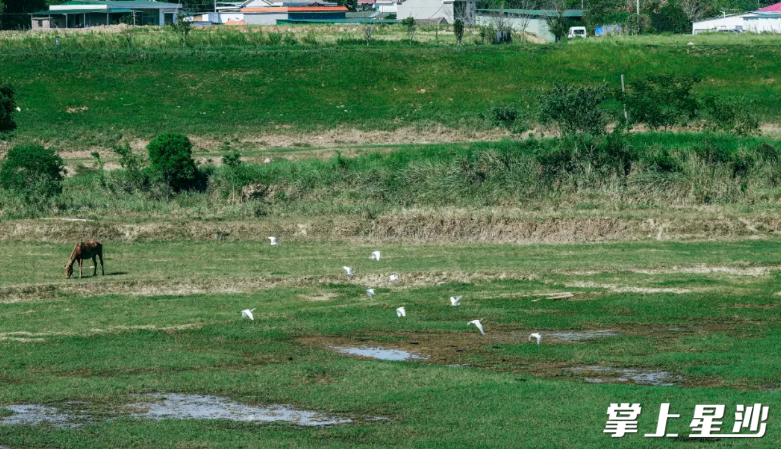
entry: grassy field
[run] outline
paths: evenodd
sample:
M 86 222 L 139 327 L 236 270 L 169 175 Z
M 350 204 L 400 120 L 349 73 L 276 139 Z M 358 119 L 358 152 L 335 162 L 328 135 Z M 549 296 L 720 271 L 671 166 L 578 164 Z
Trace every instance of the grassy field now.
M 194 30 L 185 49 L 172 30 L 134 29 L 127 49 L 127 33 L 0 33 L 0 79 L 11 79 L 21 111 L 16 114 L 19 129 L 0 142 L 0 153 L 20 143 L 39 142 L 55 147 L 66 160 L 62 192 L 46 199 L 0 189 L 0 251 L 8 261 L 0 271 L 0 448 L 410 448 L 778 447 L 781 442 L 776 408 L 781 397 L 781 142 L 777 136 L 779 116 L 779 37 L 707 35 L 639 37 L 546 44 L 480 45 L 473 36 L 456 46 L 448 29 L 421 28 L 411 44 L 400 26 L 377 30 L 377 43 L 360 42 L 360 29 L 342 27 L 213 28 Z M 699 74 L 697 91 L 743 102 L 764 124 L 764 136 L 738 137 L 713 132 L 644 132 L 551 139 L 536 121 L 538 95 L 556 82 L 619 87 L 621 73 L 629 80 L 655 73 Z M 185 132 L 192 139 L 203 186 L 179 193 L 159 181 L 151 171 L 128 172 L 109 147 L 122 141 L 140 155 L 149 139 L 162 132 Z M 688 437 L 695 404 L 725 404 L 723 433 L 731 433 L 736 406 L 756 403 L 771 406 L 764 439 L 707 440 Z M 86 261 L 83 279 L 65 279 L 64 266 L 75 242 L 98 238 L 105 245 L 105 276 L 92 276 L 92 261 Z M 603 433 L 610 403 L 642 403 L 638 433 L 617 439 Z M 306 414 L 282 421 L 254 422 L 281 406 L 314 414 L 332 424 L 308 427 Z M 670 402 L 674 414 L 667 430 L 678 438 L 643 438 L 654 431 L 661 403 Z M 344 353 L 355 348 L 403 351 L 417 358 L 397 362 Z M 493 122 L 492 107 L 516 107 L 520 119 L 511 127 Z M 183 400 L 200 418 L 169 415 Z M 238 149 L 242 165 L 221 164 L 221 156 Z M 487 334 L 482 335 L 466 322 L 480 318 Z M 242 309 L 254 309 L 255 322 L 241 317 Z M 533 331 L 543 334 L 540 345 L 528 340 Z M 448 298 L 463 295 L 461 306 L 451 306 Z M 368 259 L 371 251 L 382 251 L 381 262 Z M 344 265 L 354 267 L 356 276 L 345 276 Z M 280 246 L 270 246 L 267 237 L 278 236 Z M 397 317 L 396 308 L 405 306 L 407 317 Z
M 445 136 L 463 130 L 486 133 L 496 128 L 491 119 L 491 107 L 516 107 L 526 128 L 536 127 L 537 95 L 555 82 L 582 84 L 607 83 L 618 90 L 622 73 L 630 80 L 652 73 L 698 74 L 704 80 L 696 89 L 702 94 L 714 94 L 743 102 L 767 124 L 778 122 L 779 46 L 771 39 L 749 37 L 751 46 L 702 36 L 703 43 L 714 39 L 714 44 L 689 46 L 670 38 L 669 45 L 615 41 L 561 45 L 466 46 L 394 43 L 384 46 L 347 45 L 237 46 L 147 49 L 133 50 L 91 47 L 31 49 L 0 45 L 0 78 L 13 80 L 20 109 L 14 142 L 36 141 L 51 144 L 64 151 L 89 148 L 105 148 L 119 140 L 147 139 L 164 131 L 183 132 L 197 139 L 201 146 L 214 148 L 229 140 L 249 141 L 272 147 L 281 135 L 309 135 L 309 144 L 316 144 L 319 137 L 332 132 L 408 130 L 410 142 L 439 138 L 427 134 L 437 126 L 458 130 L 438 133 Z
M 61 266 L 71 248 L 62 244 L 4 243 L 0 247 L 15 262 L 0 273 L 0 358 L 2 365 L 0 408 L 23 404 L 41 404 L 88 418 L 85 426 L 72 429 L 53 425 L 0 427 L 0 444 L 15 447 L 384 447 L 516 447 L 520 438 L 529 447 L 637 447 L 776 447 L 781 439 L 772 410 L 778 399 L 778 279 L 780 240 L 569 245 L 350 245 L 292 240 L 275 247 L 244 242 L 112 244 L 106 247 L 107 276 L 64 281 Z M 226 421 L 140 420 L 130 415 L 144 393 L 192 393 L 224 396 L 243 404 L 284 404 L 356 421 L 322 428 L 301 427 L 290 423 L 258 424 Z M 760 440 L 699 442 L 687 438 L 694 404 L 727 404 L 726 429 L 731 429 L 733 406 L 757 402 L 771 406 L 767 436 Z M 681 438 L 653 440 L 632 434 L 619 441 L 602 434 L 610 402 L 640 402 L 645 409 L 640 419 L 640 434 L 653 432 L 659 403 L 669 402 L 682 419 L 671 421 L 668 431 L 680 433 Z M 378 347 L 411 351 L 428 359 L 394 362 L 352 357 L 336 353 L 331 347 Z M 641 378 L 621 382 L 622 368 L 662 374 L 670 386 L 645 385 Z M 571 341 L 566 332 L 610 330 L 607 336 Z M 465 322 L 480 317 L 487 331 L 484 338 Z M 240 318 L 239 310 L 256 307 L 254 324 Z M 460 308 L 448 306 L 449 295 L 464 295 Z M 539 347 L 526 339 L 529 332 L 543 333 Z M 369 261 L 368 252 L 379 249 L 383 254 L 381 262 Z M 344 277 L 341 265 L 355 266 L 355 278 Z M 404 304 L 408 318 L 397 318 L 393 309 Z M 551 299 L 549 294 L 571 292 L 571 298 Z M 31 296 L 23 294 L 30 286 L 45 287 Z M 368 286 L 377 289 L 373 300 L 363 293 Z M 389 283 L 388 274 L 399 274 L 399 283 Z M 604 383 L 587 383 L 584 378 L 600 378 Z

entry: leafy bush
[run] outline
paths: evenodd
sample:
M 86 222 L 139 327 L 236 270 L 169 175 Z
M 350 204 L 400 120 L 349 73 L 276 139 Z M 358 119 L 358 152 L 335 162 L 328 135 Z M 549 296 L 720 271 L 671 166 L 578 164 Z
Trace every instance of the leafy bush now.
M 620 95 L 628 109 L 630 124 L 644 124 L 653 129 L 663 127 L 667 129 L 678 124 L 683 124 L 696 116 L 698 109 L 698 101 L 692 89 L 700 80 L 697 76 L 691 75 L 679 76 L 665 74 L 661 75 L 650 75 L 646 78 L 630 82 L 628 92 Z
M 175 191 L 187 190 L 197 188 L 201 177 L 199 172 L 192 158 L 192 144 L 185 135 L 174 133 L 165 133 L 152 140 L 147 146 L 150 162 L 150 168 L 153 174 L 160 177 L 163 181 Z
M 630 146 L 626 144 L 623 133 L 618 129 L 607 136 L 596 136 L 584 134 L 569 135 L 562 139 L 557 140 L 553 150 L 544 150 L 538 154 L 537 159 L 540 165 L 542 178 L 552 178 L 559 177 L 564 174 L 583 174 L 587 172 L 598 173 L 605 175 L 629 176 L 636 155 Z
M 675 173 L 682 172 L 683 168 L 680 161 L 672 155 L 670 153 L 668 149 L 663 149 L 656 153 L 648 155 L 645 160 L 646 166 L 651 170 L 660 173 Z
M 23 196 L 28 200 L 35 201 L 52 197 L 61 193 L 62 173 L 64 169 L 63 159 L 52 149 L 37 145 L 21 145 L 13 148 L 6 154 L 6 159 L 0 170 L 0 186 Z
M 668 32 L 679 34 L 687 34 L 691 32 L 691 23 L 683 10 L 680 6 L 668 4 L 660 8 L 657 13 L 652 13 L 650 17 L 652 26 L 656 31 L 661 33 Z
M 144 159 L 133 152 L 128 143 L 124 143 L 124 145 L 114 145 L 112 148 L 113 152 L 119 156 L 119 163 L 123 170 L 113 172 L 111 178 L 114 182 L 111 186 L 130 193 L 136 191 L 141 191 L 148 190 L 150 186 L 150 181 L 148 175 L 143 171 L 144 165 Z
M 0 85 L 0 134 L 16 129 L 16 124 L 13 119 L 13 115 L 16 110 L 16 105 L 14 97 L 14 89 L 9 83 L 4 85 Z
M 705 97 L 702 102 L 702 107 L 708 120 L 708 126 L 712 129 L 724 131 L 740 136 L 747 136 L 759 133 L 759 123 L 756 117 L 751 114 L 746 108 L 736 101 L 726 101 L 711 95 Z
M 733 162 L 734 158 L 732 152 L 724 146 L 706 140 L 703 144 L 694 147 L 694 153 L 707 164 L 710 165 L 729 163 Z
M 581 132 L 597 135 L 604 133 L 608 118 L 607 114 L 599 107 L 608 97 L 608 90 L 606 85 L 600 85 L 592 87 L 575 87 L 565 84 L 556 83 L 553 88 L 540 96 L 539 121 L 543 124 L 554 124 L 559 128 L 562 134 Z
M 498 126 L 502 125 L 510 127 L 516 120 L 517 118 L 517 112 L 516 108 L 510 107 L 496 107 L 491 109 L 493 123 Z

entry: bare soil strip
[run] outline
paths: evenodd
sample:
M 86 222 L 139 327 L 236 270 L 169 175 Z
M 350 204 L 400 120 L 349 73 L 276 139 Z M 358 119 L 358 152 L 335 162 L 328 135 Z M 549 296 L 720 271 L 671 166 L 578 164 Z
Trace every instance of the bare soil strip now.
M 578 243 L 649 239 L 662 240 L 720 240 L 751 237 L 760 238 L 781 233 L 781 216 L 762 215 L 751 218 L 751 226 L 745 226 L 746 219 L 742 217 L 711 217 L 694 214 L 664 219 L 605 217 L 539 217 L 504 215 L 492 213 L 401 211 L 371 219 L 352 217 L 319 218 L 295 220 L 265 220 L 230 222 L 155 222 L 136 224 L 94 221 L 73 221 L 75 217 L 53 220 L 25 220 L 0 222 L 0 241 L 69 243 L 93 239 L 108 241 L 196 241 L 219 240 L 265 241 L 269 234 L 288 240 L 383 242 L 436 243 L 473 242 L 527 244 L 544 243 Z

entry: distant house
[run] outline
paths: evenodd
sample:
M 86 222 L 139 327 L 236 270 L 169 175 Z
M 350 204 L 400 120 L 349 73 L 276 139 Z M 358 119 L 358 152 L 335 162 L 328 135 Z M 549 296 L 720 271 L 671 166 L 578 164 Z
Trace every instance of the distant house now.
M 765 33 L 781 33 L 781 3 L 777 3 L 757 10 L 749 13 L 728 15 L 701 20 L 693 23 L 692 30 L 692 34 L 696 34 L 706 32 L 742 32 Z
M 368 9 L 372 9 L 381 13 L 390 13 L 394 14 L 398 12 L 398 0 L 357 0 L 360 7 Z
M 475 24 L 476 0 L 407 0 L 397 4 L 397 20 L 402 20 L 411 17 L 420 22 L 438 22 L 443 20 L 451 24 L 460 19 L 469 24 Z
M 335 3 L 329 3 L 317 1 L 304 3 L 286 2 L 275 2 L 264 0 L 251 0 L 243 5 L 241 12 L 244 17 L 244 22 L 248 25 L 276 25 L 278 20 L 284 21 L 307 20 L 339 20 L 344 19 L 348 9 L 343 6 L 339 6 Z
M 181 10 L 182 6 L 176 3 L 171 3 L 148 1 L 90 1 L 78 0 L 50 6 L 48 11 L 37 12 L 32 14 L 32 29 L 37 30 L 73 28 L 82 28 L 120 23 L 126 21 L 131 24 L 157 26 L 175 23 L 177 15 Z
M 528 20 L 525 32 L 534 34 L 550 42 L 555 41 L 555 36 L 550 31 L 548 26 L 547 19 L 555 15 L 557 11 L 549 10 L 499 9 L 479 9 L 477 12 L 477 24 L 485 26 L 491 25 L 495 22 L 495 17 L 502 16 L 515 32 L 521 31 L 523 20 Z M 564 10 L 563 15 L 566 20 L 572 22 L 572 26 L 577 26 L 582 19 L 583 15 L 583 10 L 578 9 Z

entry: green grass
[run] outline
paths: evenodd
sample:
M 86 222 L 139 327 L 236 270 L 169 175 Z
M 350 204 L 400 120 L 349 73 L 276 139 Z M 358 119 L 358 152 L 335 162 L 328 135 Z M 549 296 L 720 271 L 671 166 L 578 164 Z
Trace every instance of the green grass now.
M 29 402 L 63 408 L 81 407 L 119 420 L 94 422 L 78 429 L 15 426 L 0 428 L 0 444 L 16 447 L 292 447 L 516 447 L 520 435 L 526 447 L 675 447 L 682 441 L 645 439 L 635 434 L 618 441 L 602 434 L 610 402 L 641 402 L 640 433 L 653 432 L 659 403 L 669 402 L 682 419 L 671 421 L 668 431 L 688 435 L 694 404 L 727 404 L 726 429 L 730 430 L 735 405 L 759 402 L 771 407 L 767 436 L 760 440 L 689 442 L 686 447 L 776 447 L 781 439 L 771 411 L 778 398 L 779 310 L 776 306 L 780 240 L 724 242 L 659 242 L 579 245 L 353 245 L 283 241 L 279 248 L 240 242 L 111 244 L 105 248 L 110 276 L 65 281 L 60 266 L 70 247 L 55 244 L 5 243 L 0 248 L 13 261 L 0 274 L 4 296 L 24 286 L 47 284 L 61 290 L 0 303 L 0 386 L 0 407 Z M 285 424 L 255 424 L 220 421 L 136 421 L 122 407 L 146 392 L 214 394 L 248 404 L 287 404 L 345 417 L 383 416 L 391 419 L 315 429 Z M 682 386 L 656 387 L 620 383 L 591 384 L 564 368 L 584 365 L 664 370 L 682 378 Z M 430 359 L 417 362 L 388 362 L 343 357 L 327 349 L 332 344 L 400 348 L 428 355 Z M 540 346 L 525 341 L 529 332 L 613 329 L 619 336 L 570 343 L 545 336 Z M 141 289 L 192 282 L 202 293 L 148 294 Z M 612 287 L 689 289 L 689 293 L 616 292 Z M 266 289 L 246 288 L 245 281 L 275 278 L 288 284 Z M 465 322 L 481 317 L 488 333 L 483 338 Z M 257 308 L 255 324 L 239 318 L 239 309 Z M 544 293 L 573 291 L 572 299 L 546 300 Z M 446 298 L 457 293 L 465 296 L 461 308 L 449 307 Z M 340 273 L 342 264 L 356 266 L 356 279 L 349 280 Z M 383 252 L 382 262 L 369 261 L 367 254 L 376 248 Z M 475 273 L 489 276 L 464 282 L 454 277 Z M 393 311 L 404 304 L 409 316 L 401 321 Z M 390 272 L 401 275 L 398 285 L 383 281 Z M 685 269 L 704 266 L 722 269 L 711 273 Z M 370 301 L 363 290 L 373 285 L 378 291 Z M 448 283 L 438 287 L 433 282 L 449 274 Z M 310 276 L 322 276 L 322 283 L 312 285 Z M 770 269 L 753 276 L 751 267 Z M 223 286 L 235 287 L 234 294 L 220 291 Z M 85 401 L 86 405 L 68 405 L 68 401 Z
M 105 147 L 121 139 L 148 138 L 168 130 L 206 139 L 204 146 L 235 138 L 263 140 L 263 136 L 341 129 L 384 130 L 404 128 L 427 128 L 434 124 L 465 130 L 486 130 L 494 127 L 490 120 L 491 107 L 515 106 L 529 126 L 534 126 L 538 94 L 555 82 L 590 84 L 606 82 L 618 90 L 622 72 L 629 81 L 648 74 L 664 73 L 697 74 L 704 80 L 696 89 L 703 94 L 713 94 L 747 103 L 763 122 L 778 121 L 778 45 L 717 45 L 697 47 L 670 45 L 644 45 L 468 46 L 464 47 L 427 45 L 409 47 L 400 44 L 393 47 L 338 46 L 310 47 L 133 50 L 90 49 L 32 50 L 0 48 L 0 77 L 13 80 L 22 112 L 15 115 L 19 126 L 14 141 L 41 141 L 63 150 Z

